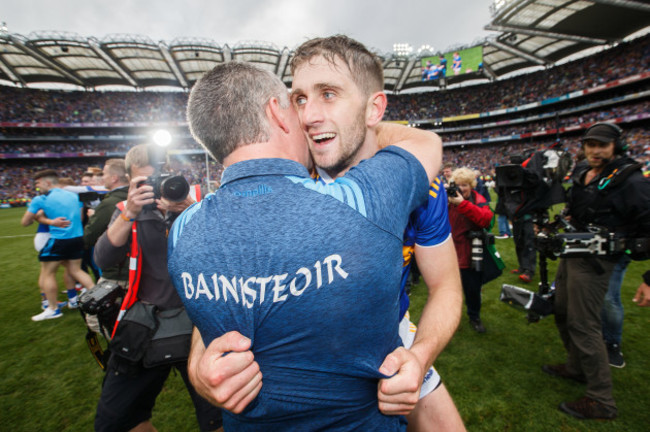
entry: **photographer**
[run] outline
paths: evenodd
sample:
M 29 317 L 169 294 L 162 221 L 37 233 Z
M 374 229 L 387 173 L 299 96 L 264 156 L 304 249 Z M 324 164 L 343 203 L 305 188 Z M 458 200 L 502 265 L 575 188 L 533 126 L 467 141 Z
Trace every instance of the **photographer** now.
M 612 395 L 612 382 L 607 351 L 602 335 L 601 312 L 612 273 L 623 252 L 583 258 L 562 258 L 559 263 L 555 283 L 555 321 L 568 355 L 566 363 L 542 366 L 543 371 L 549 374 L 586 383 L 585 397 L 572 402 L 561 403 L 559 409 L 573 416 L 582 419 L 614 419 L 617 415 L 617 408 Z M 625 155 L 626 147 L 620 127 L 609 123 L 598 123 L 587 129 L 582 139 L 582 146 L 588 163 L 579 165 L 572 176 L 573 185 L 568 195 L 567 207 L 571 222 L 578 231 L 588 232 L 591 225 L 599 227 L 626 239 L 645 237 L 650 230 L 650 182 L 642 176 L 639 164 Z
M 469 322 L 473 329 L 479 333 L 485 333 L 486 329 L 480 318 L 482 282 L 483 278 L 482 271 L 472 264 L 472 240 L 483 233 L 483 229 L 488 227 L 492 219 L 493 215 L 484 197 L 477 193 L 474 189 L 477 183 L 475 172 L 468 168 L 460 168 L 453 171 L 449 188 L 447 189 L 449 205 L 449 217 L 452 231 L 452 235 L 458 259 Z
M 109 228 L 96 242 L 94 256 L 97 263 L 102 269 L 114 267 L 125 260 L 132 245 L 132 226 L 137 223 L 137 245 L 138 253 L 136 270 L 139 275 L 139 283 L 131 285 L 128 290 L 137 290 L 137 303 L 155 306 L 159 310 L 164 311 L 182 307 L 182 303 L 171 283 L 167 270 L 167 231 L 174 215 L 188 207 L 194 201 L 188 197 L 182 202 L 170 204 L 166 199 L 155 199 L 152 176 L 160 174 L 151 159 L 146 145 L 138 145 L 130 150 L 125 157 L 125 165 L 130 181 L 126 204 L 122 211 L 116 209 Z M 186 361 L 150 367 L 145 367 L 142 360 L 134 362 L 117 355 L 118 350 L 111 346 L 111 356 L 109 360 L 95 419 L 95 431 L 127 431 L 137 427 L 141 430 L 155 430 L 150 420 L 155 401 L 173 367 L 179 371 L 193 400 L 201 430 L 217 430 L 221 425 L 220 411 L 198 396 L 188 380 Z M 123 334 L 128 331 L 125 323 L 121 322 L 116 326 Z

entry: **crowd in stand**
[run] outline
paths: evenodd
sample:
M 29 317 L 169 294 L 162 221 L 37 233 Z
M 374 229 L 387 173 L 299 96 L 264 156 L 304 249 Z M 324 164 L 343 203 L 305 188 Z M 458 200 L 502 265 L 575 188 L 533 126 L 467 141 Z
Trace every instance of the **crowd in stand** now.
M 611 50 L 546 70 L 488 84 L 443 91 L 389 96 L 389 104 L 385 120 L 414 120 L 476 113 L 517 106 L 558 96 L 650 70 L 650 34 L 629 43 L 621 44 Z M 68 123 L 101 122 L 184 122 L 187 94 L 182 92 L 106 92 L 50 91 L 4 87 L 0 93 L 0 122 L 25 122 Z M 472 122 L 457 123 L 455 132 L 438 131 L 445 142 L 450 143 L 486 138 L 493 138 L 589 123 L 634 114 L 650 112 L 650 101 L 641 100 L 543 120 L 489 128 L 471 129 Z M 86 158 L 56 159 L 0 163 L 0 200 L 29 198 L 34 195 L 31 178 L 36 171 L 48 168 L 55 168 L 62 177 L 78 178 L 91 165 L 102 165 L 103 161 Z M 496 165 L 508 163 L 510 155 L 547 147 L 555 142 L 555 135 L 539 139 L 483 145 L 462 145 L 445 148 L 445 159 L 459 166 L 469 166 L 490 174 Z M 0 153 L 87 153 L 91 152 L 124 153 L 139 142 L 128 139 L 120 140 L 108 139 L 109 129 L 105 139 L 80 140 L 0 141 Z M 205 158 L 200 155 L 172 157 L 172 168 L 186 176 L 191 183 L 205 183 L 206 171 Z M 625 128 L 631 155 L 646 164 L 645 170 L 650 170 L 649 132 L 641 125 Z M 12 137 L 88 135 L 84 129 L 73 131 L 55 127 L 51 129 L 0 127 L 0 136 Z M 577 136 L 560 136 L 560 145 L 575 154 L 579 145 Z M 176 148 L 193 150 L 201 148 L 186 134 L 176 140 Z M 210 181 L 218 182 L 223 168 L 212 161 L 209 168 Z M 562 109 L 583 105 L 588 102 L 580 100 L 570 104 L 565 104 Z
M 508 125 L 490 128 L 472 129 L 449 133 L 443 131 L 437 131 L 446 143 L 490 138 L 497 138 L 514 135 L 555 129 L 557 127 L 563 128 L 579 124 L 588 124 L 613 118 L 650 112 L 650 101 L 639 102 L 584 112 L 574 115 L 548 119 L 529 123 Z M 99 152 L 124 153 L 138 142 L 128 141 L 103 141 L 96 139 L 92 141 L 75 141 L 46 143 L 40 142 L 0 143 L 0 153 L 80 153 Z M 192 149 L 197 150 L 201 147 L 193 140 L 188 137 L 185 139 L 178 139 L 174 146 L 179 149 Z M 636 152 L 643 153 L 644 148 L 640 147 Z M 640 145 L 644 142 L 638 139 L 636 144 Z
M 623 43 L 607 51 L 549 69 L 482 85 L 439 91 L 389 96 L 389 104 L 385 118 L 391 120 L 412 120 L 443 117 L 483 112 L 521 105 L 566 94 L 576 90 L 587 89 L 601 84 L 650 70 L 650 34 L 627 43 Z M 0 121 L 69 123 L 92 122 L 185 122 L 186 92 L 111 92 L 47 91 L 31 89 L 3 88 L 0 94 Z
M 0 121 L 60 123 L 101 122 L 153 122 L 184 121 L 187 94 L 183 92 L 114 92 L 46 91 L 31 89 L 21 89 L 6 87 L 0 93 Z

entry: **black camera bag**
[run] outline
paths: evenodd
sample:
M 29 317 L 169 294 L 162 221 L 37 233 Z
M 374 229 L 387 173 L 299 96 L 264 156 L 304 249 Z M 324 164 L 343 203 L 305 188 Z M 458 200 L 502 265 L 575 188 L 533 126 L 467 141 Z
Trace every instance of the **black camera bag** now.
M 155 316 L 158 326 L 144 355 L 143 364 L 146 367 L 152 367 L 161 365 L 174 363 L 187 360 L 189 354 L 191 342 L 191 338 L 193 326 L 185 309 L 183 307 L 164 311 L 157 310 Z
M 114 336 L 110 342 L 109 346 L 112 352 L 122 358 L 134 362 L 138 362 L 144 357 L 151 340 L 155 333 L 158 327 L 158 323 L 155 317 L 155 305 L 137 301 L 128 309 L 118 325 Z

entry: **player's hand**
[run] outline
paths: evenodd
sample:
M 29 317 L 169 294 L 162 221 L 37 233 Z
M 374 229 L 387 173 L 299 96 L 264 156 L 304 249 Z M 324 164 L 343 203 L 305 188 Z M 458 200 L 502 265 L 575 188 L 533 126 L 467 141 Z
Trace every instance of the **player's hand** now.
M 199 394 L 216 406 L 223 408 L 236 414 L 241 413 L 246 407 L 258 394 L 262 386 L 262 375 L 250 347 L 250 340 L 234 330 L 212 341 L 202 353 L 192 348 L 192 355 L 188 364 L 188 372 L 192 383 Z
M 64 217 L 57 217 L 57 218 L 50 220 L 50 225 L 53 226 L 61 228 L 65 228 L 69 226 L 71 222 L 67 219 Z
M 154 203 L 154 197 L 153 186 L 146 184 L 137 185 L 143 182 L 148 178 L 144 176 L 138 176 L 131 180 L 127 198 L 127 204 L 124 212 L 126 217 L 133 219 L 137 217 L 142 210 L 144 206 Z
M 637 303 L 638 306 L 646 307 L 650 307 L 650 286 L 643 282 L 639 287 L 633 299 L 633 302 Z
M 424 372 L 416 356 L 408 350 L 402 347 L 399 347 L 388 355 L 385 359 L 379 370 L 383 374 L 391 377 L 379 380 L 378 388 L 379 410 L 386 415 L 408 415 L 415 407 L 419 399 L 420 390 L 423 380 Z

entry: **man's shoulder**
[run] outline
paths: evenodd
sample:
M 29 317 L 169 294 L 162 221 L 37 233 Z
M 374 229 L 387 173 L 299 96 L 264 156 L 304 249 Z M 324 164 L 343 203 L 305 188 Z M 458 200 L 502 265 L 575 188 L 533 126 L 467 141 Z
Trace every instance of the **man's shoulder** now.
M 61 188 L 54 188 L 48 196 L 47 195 L 48 200 L 53 200 L 71 202 L 79 202 L 79 198 L 77 194 L 73 192 L 65 190 Z
M 116 205 L 121 202 L 127 199 L 128 189 L 124 188 L 120 188 L 111 191 L 106 194 L 96 209 L 102 209 L 111 208 L 114 210 Z

